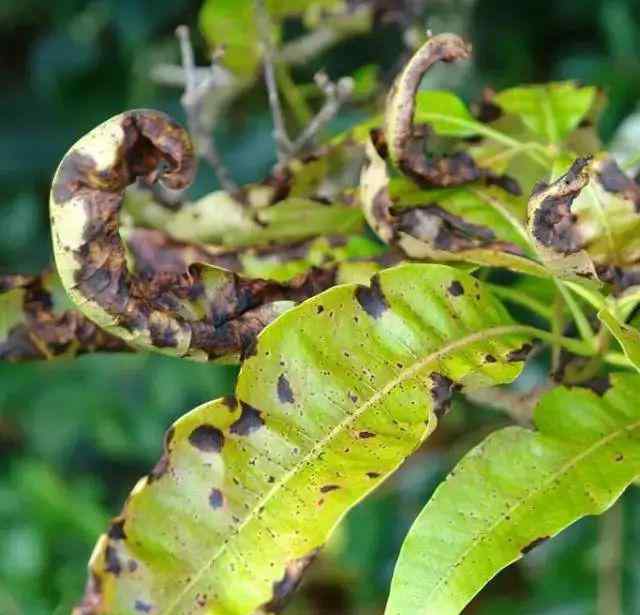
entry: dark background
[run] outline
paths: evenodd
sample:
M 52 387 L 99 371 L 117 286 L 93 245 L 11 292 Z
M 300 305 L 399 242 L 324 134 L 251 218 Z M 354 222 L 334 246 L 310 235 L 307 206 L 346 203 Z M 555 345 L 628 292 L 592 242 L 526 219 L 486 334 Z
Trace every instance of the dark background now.
M 128 491 L 158 458 L 164 431 L 173 420 L 198 403 L 231 391 L 235 369 L 189 363 L 155 356 L 89 356 L 72 362 L 20 365 L 0 364 L 0 615 L 65 613 L 81 593 L 88 556 L 107 519 L 118 511 Z M 182 120 L 178 91 L 155 86 L 148 74 L 156 62 L 179 59 L 173 29 L 184 22 L 196 29 L 199 1 L 175 0 L 169 2 L 121 0 L 79 1 L 4 0 L 0 8 L 0 273 L 36 271 L 50 261 L 47 208 L 50 177 L 62 155 L 77 138 L 110 116 L 132 107 L 156 107 Z M 428 3 L 425 24 L 438 32 L 450 28 L 472 39 L 476 58 L 461 93 L 467 98 L 477 97 L 485 84 L 498 88 L 528 82 L 572 78 L 603 87 L 610 100 L 601 122 L 602 137 L 609 138 L 622 119 L 635 110 L 640 91 L 640 3 L 636 0 L 558 1 L 444 0 Z M 469 408 L 460 400 L 444 426 L 392 481 L 350 514 L 288 613 L 381 613 L 397 551 L 408 526 L 448 468 L 481 437 L 505 422 L 500 414 Z M 618 541 L 625 615 L 640 613 L 640 494 L 632 489 L 605 522 L 587 518 L 495 579 L 469 608 L 468 613 L 608 614 L 596 601 L 598 583 L 608 578 L 597 541 Z M 266 100 L 258 85 L 218 129 L 219 144 L 238 181 L 258 180 L 274 159 Z M 340 45 L 322 60 L 332 76 L 347 74 L 363 63 L 378 63 L 390 72 L 401 50 L 398 34 L 390 27 Z M 204 172 L 194 192 L 210 191 L 216 182 Z M 311 68 L 294 73 L 295 78 L 308 81 Z M 205 45 L 195 37 L 201 54 Z

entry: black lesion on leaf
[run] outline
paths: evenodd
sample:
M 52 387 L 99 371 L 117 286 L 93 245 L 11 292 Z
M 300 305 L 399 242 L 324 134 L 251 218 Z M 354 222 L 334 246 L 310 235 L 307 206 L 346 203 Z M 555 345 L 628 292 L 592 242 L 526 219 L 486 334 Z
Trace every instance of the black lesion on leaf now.
M 213 452 L 217 453 L 221 451 L 224 445 L 224 436 L 221 430 L 212 425 L 206 424 L 197 427 L 192 431 L 188 438 L 191 445 L 203 452 Z
M 229 431 L 234 434 L 241 436 L 246 436 L 260 429 L 265 423 L 265 422 L 260 411 L 252 406 L 240 400 L 241 412 L 240 417 L 230 426 Z
M 366 473 L 366 476 L 371 479 L 374 479 L 379 477 L 380 475 L 380 473 L 378 472 L 370 471 Z
M 431 381 L 431 387 L 430 391 L 433 402 L 433 409 L 437 418 L 441 418 L 450 409 L 452 394 L 462 387 L 444 375 L 436 372 L 432 372 L 429 377 Z
M 360 305 L 368 315 L 375 319 L 379 319 L 390 306 L 381 288 L 379 277 L 377 274 L 372 277 L 371 282 L 369 287 L 360 285 L 356 288 L 355 297 Z
M 462 285 L 459 281 L 455 280 L 451 282 L 451 283 L 447 290 L 449 294 L 456 297 L 464 294 L 464 289 Z
M 278 379 L 277 384 L 277 390 L 278 398 L 281 403 L 294 403 L 294 396 L 289 382 L 284 374 L 281 374 Z
M 262 606 L 263 610 L 268 613 L 277 613 L 283 610 L 292 594 L 298 586 L 305 571 L 318 554 L 319 549 L 316 549 L 308 555 L 291 561 L 286 566 L 284 576 L 278 581 L 274 582 L 272 587 L 273 595 L 270 601 Z
M 208 500 L 211 507 L 215 509 L 221 508 L 224 504 L 224 496 L 221 490 L 217 488 L 213 488 L 210 492 Z
M 225 406 L 231 411 L 235 410 L 237 406 L 237 400 L 235 396 L 231 395 L 226 395 L 221 399 L 221 403 Z
M 105 565 L 104 567 L 105 571 L 112 573 L 115 576 L 119 576 L 122 571 L 122 565 L 119 558 L 117 551 L 112 545 L 107 545 L 105 552 Z
M 142 613 L 151 613 L 153 608 L 153 606 L 152 605 L 141 600 L 137 599 L 134 604 L 134 609 L 139 612 Z
M 471 223 L 435 204 L 429 204 L 424 206 L 398 211 L 394 225 L 397 231 L 403 232 L 430 245 L 439 250 L 451 252 L 458 252 L 471 249 L 484 248 L 521 255 L 522 251 L 517 245 L 507 242 L 502 242 L 497 240 L 494 232 L 488 227 Z
M 324 494 L 332 491 L 340 489 L 340 485 L 334 484 L 328 484 L 320 487 L 320 492 Z
M 551 537 L 548 536 L 544 536 L 536 539 L 531 542 L 522 548 L 521 552 L 523 555 L 529 552 L 533 549 L 546 541 Z
M 122 518 L 113 520 L 108 531 L 108 536 L 113 540 L 126 540 L 126 535 L 124 527 L 126 521 Z
M 484 359 L 486 363 L 494 363 L 498 360 L 493 356 L 494 355 L 489 354 L 485 355 Z
M 588 168 L 591 162 L 591 157 L 579 158 L 573 163 L 568 172 L 551 185 L 537 184 L 531 198 L 541 199 L 533 213 L 532 232 L 537 241 L 544 246 L 564 254 L 570 254 L 579 251 L 583 246 L 583 241 L 576 225 L 576 218 L 571 209 L 572 203 L 589 181 Z
M 533 348 L 532 343 L 524 343 L 520 348 L 510 351 L 506 356 L 506 362 L 512 362 L 525 361 L 528 357 Z
M 362 431 L 358 432 L 358 438 L 362 439 L 366 439 L 375 437 L 376 433 L 368 431 L 364 430 L 366 431 Z
M 603 188 L 609 192 L 626 198 L 633 203 L 636 213 L 640 213 L 640 186 L 631 178 L 622 171 L 614 159 L 609 158 L 598 165 L 597 176 Z

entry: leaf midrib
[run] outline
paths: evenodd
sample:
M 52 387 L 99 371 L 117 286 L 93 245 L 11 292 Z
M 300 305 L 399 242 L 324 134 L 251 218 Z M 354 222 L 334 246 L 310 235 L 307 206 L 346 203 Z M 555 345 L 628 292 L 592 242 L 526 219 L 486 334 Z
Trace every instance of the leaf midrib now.
M 396 377 L 391 380 L 352 413 L 346 415 L 344 420 L 338 423 L 320 440 L 278 481 L 274 485 L 257 503 L 237 528 L 232 536 L 224 542 L 218 550 L 198 571 L 193 577 L 192 581 L 180 592 L 169 606 L 163 611 L 163 615 L 170 615 L 179 604 L 183 597 L 189 593 L 199 582 L 205 573 L 224 552 L 233 538 L 241 533 L 244 527 L 255 519 L 257 511 L 264 507 L 269 500 L 303 468 L 309 465 L 309 461 L 317 457 L 333 438 L 340 434 L 346 427 L 358 418 L 370 407 L 385 396 L 389 394 L 392 389 L 418 373 L 426 366 L 441 357 L 466 346 L 485 339 L 520 333 L 529 333 L 528 328 L 521 325 L 507 325 L 487 329 L 458 339 L 447 344 L 439 350 L 428 355 L 400 372 Z
M 640 428 L 640 419 L 615 431 L 595 443 L 568 461 L 557 471 L 551 474 L 546 481 L 543 482 L 539 488 L 531 490 L 520 500 L 515 505 L 508 509 L 499 518 L 486 532 L 476 534 L 469 547 L 451 564 L 446 569 L 446 574 L 441 575 L 434 587 L 425 598 L 425 603 L 435 594 L 440 587 L 449 577 L 449 572 L 453 569 L 462 566 L 470 553 L 486 535 L 492 533 L 511 516 L 517 510 L 534 496 L 538 495 L 549 487 L 549 484 L 553 482 L 559 477 L 573 469 L 578 463 L 596 451 L 601 447 L 627 432 Z

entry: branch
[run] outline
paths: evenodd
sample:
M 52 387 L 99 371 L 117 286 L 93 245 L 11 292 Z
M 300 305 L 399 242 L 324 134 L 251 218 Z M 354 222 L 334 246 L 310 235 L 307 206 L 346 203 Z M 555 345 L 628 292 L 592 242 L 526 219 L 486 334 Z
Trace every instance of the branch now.
M 213 170 L 223 190 L 233 195 L 240 195 L 240 189 L 224 164 L 218 150 L 213 136 L 203 119 L 203 104 L 207 97 L 216 86 L 219 79 L 218 73 L 214 70 L 218 56 L 215 52 L 212 57 L 212 61 L 207 74 L 200 80 L 195 64 L 193 48 L 191 43 L 189 30 L 186 25 L 181 25 L 176 30 L 176 35 L 180 43 L 183 71 L 184 69 L 185 90 L 181 102 L 187 116 L 188 127 L 195 143 L 197 155 L 205 160 Z
M 264 0 L 255 0 L 255 8 L 258 25 L 258 32 L 260 36 L 263 50 L 263 67 L 269 102 L 274 124 L 274 138 L 276 145 L 278 162 L 281 163 L 290 153 L 292 144 L 287 132 L 275 75 L 274 58 L 274 51 L 272 35 L 273 28 L 266 5 Z

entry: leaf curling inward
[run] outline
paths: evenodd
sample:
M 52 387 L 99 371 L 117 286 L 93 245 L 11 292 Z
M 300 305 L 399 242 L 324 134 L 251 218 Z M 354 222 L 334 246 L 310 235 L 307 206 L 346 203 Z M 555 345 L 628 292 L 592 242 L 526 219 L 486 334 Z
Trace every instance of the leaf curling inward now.
M 572 163 L 567 172 L 551 184 L 541 183 L 534 190 L 529 202 L 529 231 L 541 257 L 549 267 L 563 277 L 588 277 L 613 282 L 618 291 L 633 281 L 640 257 L 640 187 L 618 167 L 615 161 L 605 153 L 594 157 L 579 158 Z
M 463 151 L 450 156 L 434 157 L 428 160 L 424 152 L 425 143 L 432 129 L 428 126 L 415 126 L 414 121 L 418 89 L 423 77 L 432 65 L 438 62 L 448 63 L 469 58 L 471 51 L 470 46 L 459 37 L 452 34 L 440 34 L 429 39 L 412 57 L 396 79 L 390 90 L 386 105 L 384 128 L 391 161 L 404 173 L 422 185 L 431 186 L 455 186 L 479 179 L 480 173 L 472 158 Z M 437 124 L 442 128 L 443 124 Z
M 438 615 L 457 615 L 494 575 L 548 538 L 552 537 L 583 516 L 602 513 L 613 504 L 628 485 L 640 475 L 640 414 L 637 398 L 640 376 L 616 372 L 598 393 L 588 389 L 558 387 L 543 396 L 533 415 L 537 431 L 518 427 L 510 427 L 493 433 L 464 457 L 437 490 L 413 524 L 402 547 L 393 578 L 385 615 L 421 614 Z
M 129 271 L 124 243 L 119 232 L 119 213 L 125 188 L 141 177 L 150 184 L 158 180 L 175 189 L 187 187 L 195 171 L 193 147 L 185 130 L 165 114 L 149 110 L 134 110 L 111 118 L 80 139 L 63 158 L 53 179 L 50 203 L 54 252 L 59 275 L 67 292 L 80 311 L 110 334 L 120 338 L 135 348 L 200 360 L 236 360 L 250 349 L 257 333 L 269 322 L 294 303 L 335 284 L 335 269 L 314 269 L 290 282 L 282 283 L 259 279 L 245 279 L 224 269 L 196 264 L 185 273 L 160 272 L 151 276 L 138 275 Z
M 496 196 L 505 192 L 499 187 L 473 184 L 468 187 L 450 188 L 451 192 L 420 190 L 417 186 L 398 195 L 398 204 L 391 197 L 389 172 L 384 157 L 386 143 L 378 131 L 373 131 L 366 148 L 366 156 L 360 183 L 361 200 L 367 222 L 383 241 L 398 248 L 410 258 L 452 261 L 465 261 L 488 266 L 502 267 L 541 277 L 549 277 L 550 273 L 540 264 L 526 256 L 528 246 L 505 219 L 502 213 L 493 210 L 492 205 Z M 414 201 L 417 195 L 425 200 L 421 206 L 403 207 L 403 198 L 407 200 L 409 193 Z M 469 221 L 468 216 L 478 216 L 487 221 L 482 223 Z M 504 239 L 496 235 L 496 229 L 501 229 Z M 490 189 L 495 191 L 488 196 Z
M 471 388 L 511 381 L 521 372 L 523 355 L 517 354 L 531 339 L 477 279 L 444 265 L 408 264 L 381 271 L 365 293 L 363 286 L 350 284 L 332 288 L 282 315 L 260 334 L 254 355 L 243 363 L 234 396 L 204 404 L 178 420 L 167 435 L 164 454 L 153 475 L 153 482 L 143 479 L 134 489 L 118 521 L 125 539 L 99 538 L 90 563 L 90 579 L 83 604 L 75 612 L 84 615 L 105 611 L 134 614 L 135 601 L 161 606 L 163 615 L 188 613 L 206 606 L 213 615 L 246 615 L 276 600 L 279 605 L 286 589 L 295 586 L 296 574 L 323 543 L 346 512 L 393 472 L 433 430 L 453 391 L 460 386 Z M 197 429 L 196 443 L 207 442 L 206 451 L 189 441 Z M 119 561 L 120 574 L 113 573 L 114 561 Z

